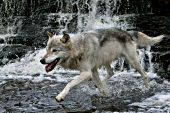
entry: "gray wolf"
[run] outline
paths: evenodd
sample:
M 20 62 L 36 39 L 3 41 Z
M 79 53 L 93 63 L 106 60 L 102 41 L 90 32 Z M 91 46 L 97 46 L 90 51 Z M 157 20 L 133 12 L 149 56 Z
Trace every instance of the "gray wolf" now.
M 52 71 L 56 65 L 60 65 L 67 69 L 72 69 L 80 71 L 80 75 L 76 78 L 67 84 L 63 91 L 56 96 L 56 100 L 59 101 L 64 100 L 65 96 L 68 94 L 70 89 L 84 81 L 91 79 L 95 84 L 101 93 L 106 96 L 110 94 L 106 85 L 107 80 L 113 75 L 114 75 L 113 70 L 110 65 L 113 61 L 120 57 L 122 57 L 126 59 L 132 67 L 136 69 L 142 76 L 146 87 L 148 86 L 148 79 L 147 75 L 140 65 L 138 56 L 137 51 L 137 46 L 143 46 L 152 45 L 159 42 L 163 39 L 164 35 L 162 35 L 155 37 L 150 37 L 145 34 L 141 32 L 133 31 L 125 31 L 120 29 L 114 28 L 110 28 L 108 29 L 99 29 L 91 31 L 75 34 L 70 35 L 64 32 L 63 35 L 55 35 L 49 32 L 47 32 L 49 39 L 47 43 L 45 56 L 39 61 L 43 64 L 47 64 L 45 68 L 47 72 Z M 108 75 L 101 81 L 99 77 L 97 69 L 103 66 L 107 69 Z

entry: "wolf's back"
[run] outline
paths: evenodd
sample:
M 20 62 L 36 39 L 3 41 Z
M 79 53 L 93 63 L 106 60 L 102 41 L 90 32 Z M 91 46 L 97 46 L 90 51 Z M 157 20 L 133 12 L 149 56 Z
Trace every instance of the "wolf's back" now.
M 142 46 L 153 45 L 160 42 L 161 40 L 162 42 L 162 39 L 166 36 L 162 35 L 155 37 L 151 37 L 141 32 L 135 31 L 128 31 L 128 32 L 132 37 L 132 39 L 138 44 L 136 45 Z

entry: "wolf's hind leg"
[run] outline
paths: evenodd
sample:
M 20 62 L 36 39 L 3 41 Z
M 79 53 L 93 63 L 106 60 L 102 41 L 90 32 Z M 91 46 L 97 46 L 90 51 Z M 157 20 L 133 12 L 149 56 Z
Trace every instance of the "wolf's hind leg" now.
M 106 82 L 114 75 L 113 68 L 109 65 L 111 64 L 107 64 L 106 66 L 105 64 L 105 67 L 107 71 L 107 75 L 106 76 L 102 81 L 102 82 Z
M 103 81 L 100 80 L 98 72 L 96 68 L 94 69 L 92 69 L 92 80 L 96 85 L 100 92 L 105 96 L 110 96 L 109 90 L 108 89 L 106 85 L 101 82 Z
M 145 86 L 148 88 L 148 79 L 147 75 L 144 70 L 143 70 L 141 65 L 140 64 L 138 56 L 136 51 L 132 51 L 128 53 L 125 55 L 125 56 L 128 61 L 132 67 L 138 71 L 143 77 Z M 131 48 L 130 50 L 132 50 Z

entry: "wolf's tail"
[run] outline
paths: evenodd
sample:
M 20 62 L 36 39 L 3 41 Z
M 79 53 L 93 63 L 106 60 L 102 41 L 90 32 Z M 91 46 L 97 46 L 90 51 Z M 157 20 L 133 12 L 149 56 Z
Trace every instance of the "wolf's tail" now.
M 132 37 L 132 39 L 138 44 L 136 45 L 142 46 L 153 45 L 162 41 L 165 36 L 166 35 L 155 36 L 157 37 L 151 37 L 141 32 L 135 31 L 128 31 L 128 32 Z

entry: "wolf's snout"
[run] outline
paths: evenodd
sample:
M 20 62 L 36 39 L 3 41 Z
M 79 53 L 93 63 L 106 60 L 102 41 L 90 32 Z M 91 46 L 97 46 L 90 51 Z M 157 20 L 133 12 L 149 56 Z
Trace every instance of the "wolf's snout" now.
M 41 59 L 40 62 L 43 64 L 45 64 L 45 59 Z

